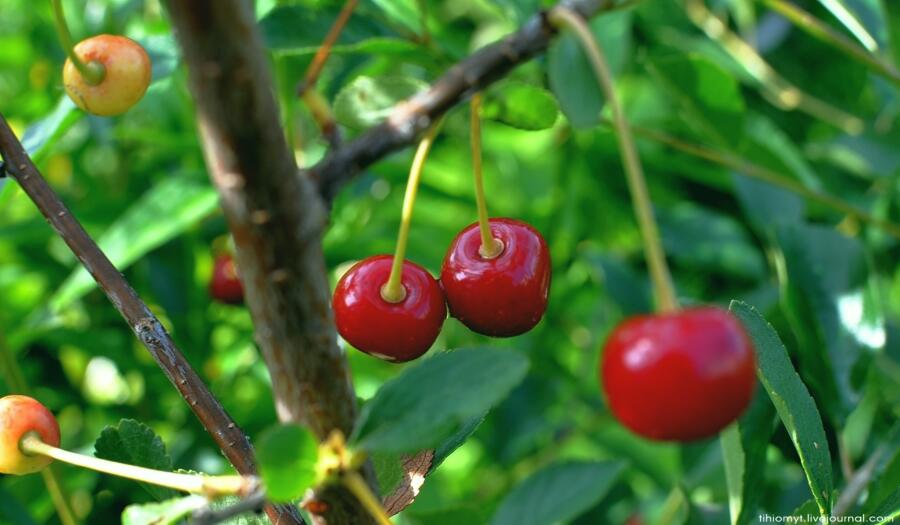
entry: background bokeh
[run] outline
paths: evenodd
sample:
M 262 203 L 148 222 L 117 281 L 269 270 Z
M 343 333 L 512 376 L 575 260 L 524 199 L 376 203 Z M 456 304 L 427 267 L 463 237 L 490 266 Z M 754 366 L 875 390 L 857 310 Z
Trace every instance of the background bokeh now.
M 542 231 L 552 249 L 553 277 L 549 311 L 537 329 L 511 340 L 487 340 L 449 319 L 435 349 L 488 345 L 526 354 L 532 363 L 528 377 L 428 482 L 403 523 L 484 523 L 512 486 L 541 467 L 564 458 L 623 459 L 628 465 L 610 493 L 575 524 L 623 523 L 635 513 L 651 522 L 661 516 L 676 493 L 688 496 L 675 520 L 727 524 L 728 501 L 718 440 L 682 446 L 651 443 L 633 436 L 612 419 L 600 395 L 596 369 L 603 337 L 625 316 L 650 311 L 653 300 L 613 133 L 592 121 L 600 99 L 567 93 L 566 75 L 580 75 L 571 41 L 565 40 L 488 92 L 488 101 L 501 105 L 505 89 L 516 81 L 557 93 L 564 111 L 550 128 L 530 132 L 490 119 L 483 130 L 487 193 L 491 215 L 520 218 Z M 225 224 L 205 172 L 192 104 L 164 8 L 155 0 L 66 1 L 69 23 L 76 38 L 104 32 L 125 34 L 145 44 L 154 60 L 154 82 L 144 100 L 122 118 L 94 118 L 73 110 L 60 85 L 64 54 L 55 37 L 49 1 L 0 0 L 0 112 L 27 141 L 44 175 L 170 329 L 175 340 L 239 424 L 253 437 L 276 421 L 267 372 L 253 343 L 252 324 L 246 309 L 212 303 L 206 291 L 213 255 L 228 248 Z M 842 462 L 858 467 L 879 445 L 890 444 L 872 484 L 875 495 L 900 485 L 895 425 L 900 408 L 900 274 L 897 238 L 846 214 L 643 138 L 639 144 L 680 297 L 685 304 L 746 300 L 766 314 L 784 340 L 824 419 L 838 487 L 844 484 Z M 778 172 L 808 189 L 829 193 L 884 220 L 900 221 L 899 93 L 894 85 L 749 0 L 720 0 L 710 4 L 782 74 L 809 94 L 862 119 L 865 131 L 854 136 L 800 112 L 773 107 L 744 68 L 693 25 L 675 0 L 649 0 L 594 22 L 620 75 L 618 87 L 632 123 L 703 144 Z M 33 394 L 59 415 L 64 447 L 90 453 L 100 430 L 124 417 L 142 420 L 162 436 L 178 468 L 222 473 L 228 466 L 179 396 L 106 299 L 77 268 L 75 259 L 13 182 L 0 180 L 0 351 L 18 362 Z M 453 62 L 518 26 L 542 4 L 537 0 L 426 0 L 429 40 L 412 37 L 423 33 L 415 0 L 363 0 L 318 86 L 330 101 L 355 77 L 390 75 L 432 81 Z M 425 169 L 409 245 L 409 258 L 436 273 L 454 234 L 475 220 L 468 139 L 468 107 L 452 110 Z M 335 203 L 324 247 L 332 283 L 354 260 L 393 250 L 410 150 L 383 160 L 346 186 Z M 302 165 L 322 157 L 326 147 L 305 109 L 291 95 L 341 3 L 328 0 L 256 1 L 277 80 L 286 128 Z M 151 499 L 137 484 L 60 466 L 56 467 L 78 517 L 85 523 L 114 523 L 127 504 Z M 799 461 L 784 429 L 778 426 L 768 450 L 760 504 L 767 513 L 789 514 L 811 497 Z M 40 476 L 0 477 L 0 522 L 21 525 L 59 523 Z M 884 1 L 849 1 L 875 39 L 885 60 L 900 59 L 900 15 Z M 400 369 L 348 348 L 357 394 L 365 399 Z M 811 0 L 803 6 L 842 32 L 830 13 Z M 383 52 L 372 52 L 357 43 L 390 38 Z M 12 391 L 6 374 L 0 393 Z

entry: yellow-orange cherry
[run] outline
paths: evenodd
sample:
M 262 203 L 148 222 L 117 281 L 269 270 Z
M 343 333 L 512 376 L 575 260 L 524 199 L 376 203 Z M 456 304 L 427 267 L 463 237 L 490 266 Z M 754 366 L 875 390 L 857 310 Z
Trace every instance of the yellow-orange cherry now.
M 30 397 L 19 395 L 8 395 L 0 399 L 0 473 L 16 475 L 21 475 L 36 472 L 47 466 L 53 460 L 44 456 L 25 454 L 19 447 L 23 437 L 32 432 L 36 432 L 44 443 L 57 447 L 60 441 L 60 430 L 55 417 L 43 404 Z
M 141 45 L 127 37 L 103 34 L 85 39 L 74 47 L 74 53 L 86 65 L 101 73 L 99 82 L 92 82 L 81 73 L 75 63 L 70 59 L 66 61 L 63 71 L 63 81 L 66 92 L 78 107 L 90 113 L 101 116 L 111 116 L 123 113 L 136 104 L 144 95 L 151 81 L 151 62 L 149 56 Z

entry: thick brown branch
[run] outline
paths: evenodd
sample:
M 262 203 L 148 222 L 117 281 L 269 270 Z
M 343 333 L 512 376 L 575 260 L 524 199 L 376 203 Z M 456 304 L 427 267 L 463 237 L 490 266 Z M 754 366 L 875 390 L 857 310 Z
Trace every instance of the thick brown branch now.
M 331 152 L 320 162 L 307 171 L 317 181 L 323 196 L 327 201 L 332 200 L 343 185 L 363 169 L 394 151 L 413 144 L 431 123 L 475 92 L 506 76 L 512 69 L 546 50 L 556 31 L 546 18 L 546 12 L 541 12 L 528 21 L 520 30 L 498 42 L 483 48 L 451 68 L 428 89 L 399 104 L 385 122 L 369 130 L 355 140 Z M 615 7 L 611 0 L 567 0 L 559 3 L 587 17 Z
M 187 361 L 159 321 L 49 186 L 30 158 L 2 115 L 0 115 L 0 152 L 6 163 L 6 170 L 18 183 L 96 281 L 183 397 L 226 456 L 241 474 L 256 474 L 251 445 L 242 430 L 238 427 Z M 295 513 L 288 507 L 271 507 L 266 510 L 275 522 L 282 516 L 290 516 Z
M 300 176 L 281 126 L 267 57 L 252 9 L 246 0 L 169 0 L 168 8 L 189 73 L 190 85 L 196 105 L 207 165 L 217 189 L 237 248 L 236 261 L 245 286 L 247 303 L 253 318 L 257 340 L 271 376 L 279 417 L 284 421 L 303 422 L 322 440 L 337 428 L 349 436 L 353 428 L 357 409 L 346 357 L 339 348 L 330 303 L 330 294 L 321 240 L 327 217 L 326 208 L 312 179 Z M 330 525 L 371 523 L 370 518 L 344 490 L 328 490 L 320 497 L 330 509 L 324 517 Z

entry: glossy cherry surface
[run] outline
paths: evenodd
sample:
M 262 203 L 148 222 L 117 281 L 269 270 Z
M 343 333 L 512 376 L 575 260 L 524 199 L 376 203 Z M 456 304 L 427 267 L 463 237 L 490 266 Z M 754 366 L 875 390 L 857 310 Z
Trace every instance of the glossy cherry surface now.
M 223 303 L 236 305 L 242 303 L 244 299 L 244 291 L 232 255 L 224 254 L 216 257 L 214 261 L 213 271 L 209 286 L 209 292 L 212 298 Z
M 742 325 L 727 311 L 714 307 L 700 307 L 669 314 L 637 316 L 626 320 L 615 329 L 605 343 L 601 363 L 601 379 L 610 409 L 621 423 L 637 434 L 650 439 L 668 441 L 691 441 L 713 436 L 739 417 L 750 403 L 756 385 L 754 348 Z
M 547 244 L 539 232 L 525 222 L 504 218 L 496 218 L 489 221 L 494 238 L 503 242 L 503 251 L 495 258 L 485 258 L 478 252 L 482 244 L 478 223 L 472 224 L 459 233 L 451 245 L 443 263 L 440 279 L 446 294 L 450 313 L 473 331 L 493 337 L 509 337 L 527 332 L 539 322 L 546 310 L 551 276 L 551 264 Z
M 70 59 L 66 61 L 63 71 L 63 80 L 65 89 L 70 98 L 82 109 L 95 115 L 110 116 L 123 113 L 137 103 L 144 95 L 151 81 L 151 62 L 149 56 L 141 45 L 127 37 L 112 35 L 98 35 L 81 41 L 74 48 L 75 54 L 85 63 L 98 62 L 104 66 L 105 74 L 102 81 L 96 85 L 89 84 Z
M 46 407 L 36 400 L 27 396 L 15 395 L 10 395 L 0 398 L 0 473 L 6 474 L 21 475 L 36 472 L 42 469 L 50 463 L 51 459 L 41 456 L 27 456 L 19 449 L 19 442 L 29 432 L 37 432 L 45 443 L 58 447 L 60 442 L 60 430 L 55 417 Z
M 393 257 L 389 255 L 380 255 L 367 258 L 353 266 L 339 281 L 333 296 L 333 306 L 337 328 L 341 336 L 356 348 L 366 353 L 388 361 L 401 362 L 412 360 L 424 354 L 436 340 L 446 316 L 445 297 L 440 285 L 424 268 L 408 261 L 404 261 L 401 281 L 406 294 L 402 301 L 394 303 L 386 301 L 381 294 L 381 288 L 389 279 Z

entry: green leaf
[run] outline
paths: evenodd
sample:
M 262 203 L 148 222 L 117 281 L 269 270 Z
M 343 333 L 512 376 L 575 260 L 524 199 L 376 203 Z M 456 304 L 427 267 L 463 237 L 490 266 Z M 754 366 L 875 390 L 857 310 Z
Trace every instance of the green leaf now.
M 123 419 L 115 426 L 109 426 L 104 429 L 95 443 L 95 456 L 104 459 L 164 471 L 172 471 L 172 461 L 161 438 L 151 428 L 140 422 L 129 419 Z M 140 483 L 154 498 L 161 501 L 172 497 L 176 493 L 169 489 L 148 484 Z
M 446 508 L 437 510 L 423 511 L 416 512 L 412 510 L 403 512 L 403 516 L 409 525 L 458 525 L 484 523 L 484 518 L 475 508 Z
M 370 453 L 369 457 L 375 470 L 377 480 L 382 496 L 390 495 L 405 476 L 403 465 L 404 454 L 385 452 Z
M 548 525 L 567 522 L 580 515 L 601 500 L 612 487 L 624 467 L 624 462 L 570 462 L 552 465 L 536 473 L 514 488 L 504 499 L 490 523 L 494 525 Z
M 392 108 L 399 102 L 406 99 L 427 88 L 427 84 L 420 80 L 409 77 L 388 76 L 382 77 L 372 77 L 362 76 L 356 78 L 339 92 L 334 102 L 334 111 L 336 119 L 339 123 L 350 128 L 359 129 L 365 129 L 381 123 L 391 112 Z
M 374 4 L 382 11 L 390 21 L 403 27 L 419 35 L 422 31 L 422 17 L 416 0 L 369 0 Z
M 810 489 L 822 516 L 827 516 L 831 510 L 833 494 L 833 485 L 830 453 L 821 418 L 814 400 L 794 369 L 786 350 L 774 329 L 751 305 L 737 301 L 732 301 L 729 308 L 744 325 L 755 346 L 758 360 L 758 375 L 769 396 L 797 451 Z
M 130 208 L 110 226 L 100 238 L 98 244 L 116 267 L 121 271 L 150 251 L 162 245 L 192 227 L 218 207 L 218 199 L 215 191 L 209 184 L 191 180 L 184 174 L 172 174 L 146 193 Z M 54 312 L 59 312 L 94 288 L 96 283 L 85 269 L 79 265 L 49 300 L 50 307 Z
M 573 127 L 591 127 L 598 123 L 605 98 L 597 81 L 595 73 L 579 43 L 573 35 L 565 33 L 552 43 L 548 52 L 547 61 L 549 84 L 559 103 L 560 107 Z M 623 67 L 631 52 L 631 14 L 627 11 L 618 11 L 595 18 L 589 22 L 592 33 L 603 51 L 612 70 L 617 73 Z
M 69 97 L 64 95 L 60 99 L 53 111 L 45 117 L 30 125 L 23 134 L 21 141 L 26 151 L 35 163 L 40 162 L 53 144 L 78 121 L 83 117 L 84 113 L 76 110 L 76 107 Z
M 780 274 L 786 313 L 798 340 L 801 358 L 800 367 L 811 388 L 823 402 L 823 410 L 834 422 L 842 422 L 857 397 L 850 384 L 850 372 L 860 353 L 860 347 L 841 322 L 838 307 L 838 297 L 847 296 L 865 265 L 864 253 L 859 241 L 844 236 L 831 228 L 801 224 L 779 226 L 776 236 L 784 254 L 785 271 Z
M 780 224 L 787 224 L 800 222 L 804 217 L 806 209 L 806 202 L 797 195 L 767 182 L 745 176 L 738 173 L 732 173 L 731 177 L 733 181 L 735 191 L 745 214 L 756 226 L 764 232 L 768 232 Z
M 793 510 L 792 516 L 801 518 L 805 518 L 799 522 L 802 523 L 808 523 L 812 525 L 812 522 L 806 518 L 817 515 L 818 507 L 816 501 L 813 499 L 809 499 Z
M 182 518 L 203 507 L 207 504 L 207 500 L 200 496 L 192 495 L 187 497 L 170 499 L 159 503 L 137 504 L 126 507 L 122 515 L 122 525 L 173 525 L 181 522 Z
M 557 103 L 552 94 L 543 89 L 527 84 L 515 82 L 505 83 L 499 90 L 492 90 L 485 101 L 482 114 L 484 118 L 495 120 L 515 128 L 533 131 L 551 128 L 558 118 L 559 110 Z
M 155 35 L 144 38 L 140 42 L 147 52 L 151 59 L 152 69 L 152 76 L 153 82 L 157 82 L 169 76 L 177 69 L 180 58 L 179 49 L 173 35 Z
M 469 419 L 457 432 L 449 437 L 435 448 L 432 463 L 428 473 L 430 473 L 437 469 L 443 462 L 447 458 L 460 447 L 464 444 L 467 439 L 476 431 L 487 416 L 487 410 L 485 412 Z
M 894 523 L 897 518 L 900 518 L 900 487 L 897 487 L 882 503 L 882 504 L 873 511 L 872 516 L 879 517 L 882 519 L 876 523 L 878 525 L 885 525 Z
M 388 55 L 417 63 L 427 63 L 431 57 L 423 51 L 421 47 L 410 41 L 392 37 L 372 37 L 353 44 L 336 45 L 331 50 L 331 55 L 346 54 L 359 54 L 384 56 Z M 285 50 L 279 51 L 279 56 L 300 56 L 313 55 L 319 50 L 319 44 L 302 47 L 295 47 Z
M 764 259 L 741 224 L 728 215 L 716 213 L 707 208 L 687 203 L 683 203 L 671 208 L 662 208 L 658 210 L 659 227 L 667 254 L 687 266 L 712 272 L 727 273 L 745 278 L 757 280 L 762 278 L 766 271 Z
M 881 7 L 886 16 L 885 20 L 890 43 L 890 50 L 893 60 L 894 65 L 900 68 L 900 4 L 892 0 L 881 0 Z
M 738 83 L 726 70 L 704 57 L 696 55 L 667 54 L 652 57 L 648 63 L 649 71 L 668 91 L 681 108 L 695 132 L 716 146 L 738 146 L 743 136 L 745 105 Z
M 339 12 L 338 8 L 314 9 L 301 5 L 281 5 L 268 12 L 259 23 L 260 29 L 267 46 L 274 51 L 292 53 L 301 51 L 314 53 L 326 36 Z M 351 16 L 341 32 L 337 41 L 338 46 L 359 42 L 367 38 L 388 35 L 372 19 L 362 16 Z
M 286 502 L 299 497 L 314 484 L 316 476 L 316 465 L 318 458 L 318 441 L 309 431 L 297 425 L 282 425 L 271 428 L 262 434 L 257 443 L 257 454 L 261 476 L 270 499 L 277 502 Z
M 864 508 L 866 514 L 874 514 L 875 509 L 880 507 L 890 499 L 892 491 L 900 486 L 900 450 L 897 450 L 885 466 L 878 477 L 874 479 L 869 488 L 869 493 Z
M 36 525 L 34 520 L 29 514 L 28 509 L 23 506 L 14 496 L 0 486 L 0 523 L 12 525 Z
M 624 315 L 631 315 L 652 312 L 651 289 L 646 277 L 638 275 L 628 264 L 612 255 L 607 253 L 592 252 L 587 253 L 586 257 L 597 270 L 604 290 L 619 307 Z
M 757 516 L 757 505 L 763 491 L 767 448 L 774 430 L 775 408 L 766 396 L 756 395 L 749 409 L 739 421 L 722 432 L 720 438 L 728 491 L 728 499 L 732 525 L 746 525 Z
M 528 367 L 527 358 L 510 351 L 487 348 L 471 348 L 440 353 L 415 366 L 405 369 L 399 376 L 384 384 L 365 406 L 353 435 L 353 441 L 366 450 L 402 453 L 433 448 L 468 424 L 472 418 L 484 413 L 504 398 L 524 377 Z

